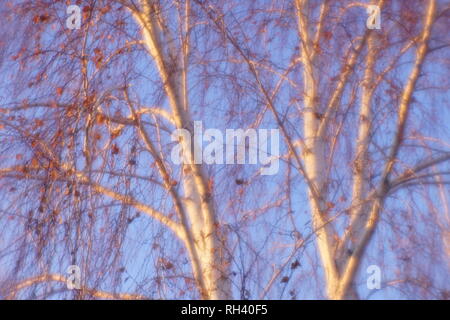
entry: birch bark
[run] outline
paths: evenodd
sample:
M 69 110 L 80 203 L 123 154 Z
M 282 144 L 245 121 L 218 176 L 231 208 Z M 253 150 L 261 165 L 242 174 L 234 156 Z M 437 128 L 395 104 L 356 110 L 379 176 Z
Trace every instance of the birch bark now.
M 191 162 L 183 165 L 183 191 L 182 203 L 186 216 L 187 224 L 183 225 L 186 233 L 185 243 L 190 253 L 195 278 L 203 299 L 231 299 L 231 286 L 228 271 L 227 241 L 223 233 L 221 233 L 214 206 L 212 195 L 209 189 L 207 176 L 202 165 Z M 165 23 L 165 19 L 154 2 L 150 1 L 140 0 L 142 10 L 133 12 L 134 17 L 142 30 L 145 45 L 155 62 L 164 85 L 164 89 L 168 98 L 176 128 L 188 130 L 194 138 L 193 122 L 189 113 L 187 85 L 188 59 L 188 36 L 184 40 L 183 50 L 177 50 L 173 36 Z M 182 140 L 181 143 L 184 153 L 194 155 L 190 148 L 194 145 L 193 141 Z M 187 20 L 190 13 L 186 13 Z

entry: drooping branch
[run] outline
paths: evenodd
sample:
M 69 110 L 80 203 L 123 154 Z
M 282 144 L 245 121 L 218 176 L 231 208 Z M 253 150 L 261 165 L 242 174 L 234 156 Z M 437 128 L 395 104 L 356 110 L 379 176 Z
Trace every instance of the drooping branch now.
M 60 164 L 59 168 L 61 173 L 55 180 L 67 182 L 72 182 L 75 180 L 78 184 L 87 185 L 97 192 L 108 197 L 121 202 L 126 205 L 129 205 L 142 212 L 154 219 L 165 225 L 177 235 L 181 240 L 185 239 L 180 225 L 163 213 L 147 205 L 140 202 L 131 196 L 122 194 L 89 180 L 87 176 L 81 172 L 74 171 L 68 164 Z M 25 173 L 22 166 L 17 166 L 13 167 L 0 169 L 0 177 L 23 179 L 46 180 L 47 177 L 36 174 L 32 174 L 33 170 L 39 170 L 39 168 L 27 167 Z
M 26 279 L 15 285 L 9 290 L 9 295 L 5 298 L 8 300 L 14 300 L 21 291 L 27 288 L 41 283 L 50 282 L 58 282 L 66 284 L 69 280 L 68 278 L 62 275 L 58 274 L 45 274 Z M 83 292 L 96 298 L 103 299 L 133 300 L 147 300 L 148 298 L 142 295 L 135 294 L 117 293 L 112 293 L 105 291 L 89 288 L 84 286 L 80 288 Z

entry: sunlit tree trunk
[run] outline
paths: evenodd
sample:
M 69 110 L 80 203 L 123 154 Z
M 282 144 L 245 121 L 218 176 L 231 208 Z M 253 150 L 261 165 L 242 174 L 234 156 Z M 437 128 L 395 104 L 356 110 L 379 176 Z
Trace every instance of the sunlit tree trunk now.
M 183 165 L 183 185 L 184 193 L 182 201 L 187 222 L 184 226 L 186 236 L 184 240 L 189 249 L 195 276 L 202 297 L 206 299 L 231 299 L 231 286 L 229 280 L 226 241 L 223 233 L 220 233 L 211 192 L 207 176 L 201 164 L 196 163 L 193 158 L 194 154 L 192 148 L 195 144 L 190 140 L 182 139 L 181 143 L 184 154 L 190 155 L 189 163 Z M 184 38 L 184 49 L 176 50 L 175 39 L 165 24 L 165 18 L 152 1 L 141 0 L 142 11 L 133 13 L 142 30 L 146 47 L 156 63 L 161 78 L 164 84 L 164 88 L 169 100 L 176 128 L 188 130 L 192 139 L 194 138 L 193 122 L 189 113 L 187 83 L 189 44 L 189 37 Z M 187 10 L 185 19 L 189 18 L 189 1 L 186 5 Z

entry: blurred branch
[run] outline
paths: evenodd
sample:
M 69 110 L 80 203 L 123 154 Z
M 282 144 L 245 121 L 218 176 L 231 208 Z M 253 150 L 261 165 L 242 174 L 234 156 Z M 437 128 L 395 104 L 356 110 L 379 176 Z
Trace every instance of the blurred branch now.
M 55 282 L 66 283 L 69 279 L 59 274 L 44 274 L 24 280 L 13 287 L 6 298 L 8 300 L 14 300 L 20 291 L 32 286 L 45 282 Z M 96 298 L 103 299 L 135 300 L 144 300 L 149 298 L 142 295 L 132 294 L 111 293 L 109 292 L 103 291 L 85 287 L 82 287 L 80 290 Z

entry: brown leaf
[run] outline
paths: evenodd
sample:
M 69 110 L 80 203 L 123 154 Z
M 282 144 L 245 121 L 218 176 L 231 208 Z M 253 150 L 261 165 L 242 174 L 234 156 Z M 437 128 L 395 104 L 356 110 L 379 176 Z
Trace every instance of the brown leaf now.
M 122 129 L 121 128 L 117 128 L 117 129 L 112 130 L 110 135 L 112 140 L 113 139 L 114 139 L 118 137 L 122 133 Z
M 102 135 L 100 131 L 96 130 L 97 131 L 94 131 L 93 135 L 93 139 L 96 141 L 100 141 L 102 139 Z
M 39 22 L 44 23 L 48 22 L 49 20 L 50 22 L 50 15 L 46 14 L 43 14 L 39 16 Z
M 114 144 L 113 146 L 112 144 L 112 151 L 111 151 L 113 155 L 116 155 L 120 153 L 120 150 L 118 146 L 116 145 L 118 144 Z
M 105 14 L 107 13 L 111 10 L 111 6 L 108 4 L 106 5 L 102 8 L 101 7 L 100 12 L 101 14 Z
M 170 262 L 170 261 L 163 258 L 161 258 L 160 257 L 159 262 L 161 265 L 164 271 L 165 270 L 169 270 L 173 268 L 174 267 L 173 263 Z
M 33 158 L 31 162 L 31 166 L 34 167 L 38 167 L 39 165 L 39 161 L 35 158 Z
M 332 37 L 332 32 L 328 31 L 324 31 L 322 35 L 323 35 L 323 38 L 327 41 L 329 41 Z
M 103 124 L 105 121 L 105 117 L 101 114 L 97 113 L 96 118 L 97 125 L 98 124 Z

